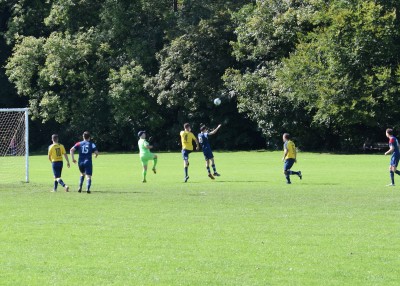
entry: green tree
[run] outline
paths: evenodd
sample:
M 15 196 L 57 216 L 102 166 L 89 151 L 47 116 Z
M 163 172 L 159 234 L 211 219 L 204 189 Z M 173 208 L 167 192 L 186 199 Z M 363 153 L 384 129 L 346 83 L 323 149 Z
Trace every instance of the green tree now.
M 154 133 L 163 133 L 172 140 L 163 140 L 163 148 L 176 148 L 177 133 L 182 121 L 191 120 L 208 124 L 229 122 L 233 129 L 252 130 L 252 125 L 237 114 L 234 98 L 224 98 L 224 104 L 216 110 L 211 101 L 216 97 L 223 97 L 224 90 L 221 77 L 226 69 L 234 64 L 230 51 L 229 41 L 234 38 L 229 9 L 236 10 L 243 3 L 219 1 L 180 1 L 178 9 L 175 13 L 170 0 L 106 0 L 102 2 L 90 0 L 66 0 L 41 2 L 26 0 L 18 0 L 8 6 L 11 16 L 8 23 L 11 28 L 7 32 L 7 38 L 14 49 L 6 65 L 8 79 L 14 84 L 19 95 L 28 98 L 33 117 L 44 122 L 57 122 L 66 127 L 66 135 L 81 134 L 83 129 L 90 129 L 103 148 L 119 145 L 127 148 L 133 137 L 126 138 L 126 133 L 135 134 L 134 130 L 151 126 Z M 242 142 L 251 142 L 248 137 L 239 136 L 240 140 L 234 143 L 227 137 L 223 140 L 230 145 Z M 168 77 L 174 77 L 173 84 Z M 29 25 L 34 20 L 36 25 Z
M 243 113 L 256 123 L 272 146 L 279 146 L 281 141 L 280 134 L 285 131 L 296 132 L 296 136 L 301 139 L 299 143 L 307 146 L 311 145 L 310 134 L 316 133 L 302 127 L 310 125 L 310 117 L 304 110 L 304 105 L 293 100 L 282 93 L 283 89 L 276 78 L 276 72 L 280 69 L 282 60 L 295 50 L 300 35 L 312 30 L 316 24 L 312 21 L 314 13 L 323 6 L 323 1 L 289 1 L 267 0 L 247 5 L 232 15 L 236 26 L 235 31 L 237 38 L 231 42 L 234 55 L 239 64 L 237 68 L 228 68 L 224 76 L 225 87 L 238 97 L 238 110 Z
M 60 123 L 69 123 L 69 128 L 74 131 L 91 128 L 96 133 L 108 127 L 105 120 L 107 113 L 106 97 L 107 87 L 104 83 L 107 75 L 107 69 L 100 73 L 101 66 L 96 65 L 96 54 L 100 53 L 95 44 L 93 30 L 72 35 L 67 33 L 54 32 L 47 38 L 25 37 L 20 43 L 15 46 L 13 55 L 6 66 L 9 79 L 14 83 L 20 95 L 29 97 L 31 114 L 44 122 L 54 120 Z M 106 74 L 102 80 L 93 76 Z
M 11 38 L 16 40 L 12 55 L 9 59 L 6 67 L 8 77 L 14 84 L 19 95 L 28 97 L 33 117 L 44 122 L 54 121 L 67 126 L 67 134 L 80 134 L 85 129 L 92 131 L 97 141 L 105 148 L 116 146 L 113 142 L 120 142 L 119 147 L 127 148 L 133 144 L 126 142 L 127 129 L 133 135 L 132 129 L 142 128 L 144 118 L 150 119 L 149 124 L 158 124 L 159 118 L 156 102 L 143 91 L 144 69 L 140 63 L 147 64 L 155 61 L 155 51 L 162 41 L 160 34 L 162 30 L 164 15 L 158 14 L 161 1 L 154 1 L 153 11 L 146 1 L 85 1 L 63 0 L 61 1 L 48 1 L 49 13 L 42 13 L 36 20 L 43 25 L 43 29 L 37 28 L 38 32 L 28 36 L 23 35 L 24 29 L 20 28 L 8 31 Z M 18 10 L 18 6 L 12 6 L 12 12 L 24 19 L 30 19 L 30 14 L 24 12 L 30 8 Z M 146 116 L 143 115 L 143 108 L 153 106 Z M 127 139 L 132 142 L 134 136 Z M 40 31 L 51 31 L 46 33 Z
M 120 143 L 123 147 L 127 148 L 131 146 L 137 135 L 131 131 L 145 128 L 150 134 L 156 134 L 160 127 L 164 121 L 159 111 L 159 109 L 154 99 L 149 97 L 148 93 L 144 89 L 145 76 L 142 67 L 133 61 L 130 65 L 123 66 L 118 70 L 111 69 L 108 79 L 111 112 L 113 119 L 115 132 L 123 132 L 123 134 L 115 134 L 116 137 L 123 135 L 123 139 Z M 165 148 L 167 146 L 161 146 Z
M 11 55 L 11 49 L 6 43 L 5 39 L 4 34 L 7 30 L 7 23 L 11 15 L 9 8 L 2 2 L 0 2 L 0 88 L 0 107 L 21 107 L 26 104 L 26 100 L 24 100 L 20 97 L 18 97 L 16 91 L 8 80 L 5 74 L 5 69 L 4 67 L 8 57 Z
M 137 0 L 121 0 L 117 1 L 109 0 L 105 0 L 100 15 L 99 29 L 102 38 L 107 41 L 113 53 L 113 65 L 118 66 L 129 64 L 132 60 L 141 65 L 146 73 L 156 73 L 158 68 L 155 55 L 163 46 L 165 41 L 164 37 L 168 30 L 172 29 L 176 26 L 172 8 L 172 4 L 170 0 L 153 0 L 149 1 Z
M 50 5 L 47 1 L 27 0 L 16 0 L 12 1 L 4 0 L 0 0 L 0 8 L 5 10 L 11 15 L 7 20 L 7 28 L 4 32 L 4 37 L 9 45 L 13 44 L 25 36 L 33 36 L 38 37 L 47 35 L 49 31 L 43 23 L 43 19 L 48 15 L 50 9 Z
M 395 7 L 385 7 L 373 1 L 360 1 L 350 4 L 338 1 L 323 14 L 325 25 L 303 37 L 290 57 L 284 60 L 284 66 L 278 73 L 279 82 L 285 87 L 285 94 L 292 99 L 303 103 L 307 110 L 313 117 L 313 123 L 319 126 L 327 128 L 338 135 L 341 143 L 353 146 L 361 146 L 362 142 L 353 139 L 369 136 L 365 134 L 365 130 L 382 129 L 394 125 L 399 128 L 399 111 L 393 106 L 399 106 L 399 41 L 399 27 Z
M 231 126 L 219 135 L 216 143 L 223 148 L 241 148 L 260 147 L 259 137 L 254 130 L 254 126 L 237 112 L 235 97 L 229 96 L 223 86 L 222 76 L 225 70 L 234 64 L 234 60 L 230 54 L 231 49 L 229 43 L 234 37 L 228 8 L 220 2 L 212 4 L 187 1 L 179 16 L 177 29 L 181 34 L 172 39 L 157 55 L 160 65 L 158 73 L 148 79 L 145 85 L 151 96 L 157 99 L 159 104 L 168 108 L 174 120 L 170 122 L 170 134 L 177 134 L 182 127 L 181 124 L 187 121 L 196 122 L 194 130 L 198 129 L 200 123 L 212 126 L 221 123 Z M 224 104 L 217 108 L 212 104 L 215 97 L 222 97 Z M 198 15 L 203 15 L 206 19 L 198 19 Z M 254 141 L 249 138 L 250 134 L 255 137 Z M 191 11 L 200 9 L 198 14 Z M 240 137 L 233 135 L 239 133 Z

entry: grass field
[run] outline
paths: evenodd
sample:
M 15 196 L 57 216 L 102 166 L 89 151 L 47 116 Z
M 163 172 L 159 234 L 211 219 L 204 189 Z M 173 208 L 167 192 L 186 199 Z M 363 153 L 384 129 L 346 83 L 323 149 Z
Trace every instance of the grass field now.
M 400 285 L 400 177 L 396 177 L 399 187 L 390 188 L 384 187 L 389 181 L 388 167 L 389 157 L 374 155 L 340 155 L 299 153 L 299 163 L 292 168 L 303 170 L 303 181 L 293 176 L 291 185 L 286 185 L 282 171 L 281 152 L 244 152 L 222 153 L 216 152 L 217 169 L 223 175 L 213 182 L 207 177 L 202 155 L 198 153 L 191 153 L 190 180 L 184 184 L 182 162 L 180 153 L 160 153 L 157 175 L 149 172 L 147 184 L 141 183 L 141 167 L 137 154 L 101 154 L 94 162 L 94 174 L 91 194 L 77 193 L 76 188 L 79 174 L 76 166 L 64 168 L 63 180 L 71 186 L 72 192 L 49 193 L 52 187 L 51 167 L 45 156 L 31 156 L 31 180 L 29 184 L 0 184 L 0 285 Z

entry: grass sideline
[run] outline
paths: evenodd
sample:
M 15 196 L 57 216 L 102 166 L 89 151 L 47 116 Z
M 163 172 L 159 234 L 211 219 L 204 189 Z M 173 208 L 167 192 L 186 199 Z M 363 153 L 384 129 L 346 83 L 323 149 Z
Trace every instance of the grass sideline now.
M 0 213 L 1 217 L 0 248 L 0 285 L 398 285 L 400 274 L 399 218 L 400 210 L 400 177 L 396 177 L 399 187 L 384 188 L 389 181 L 388 165 L 389 157 L 374 155 L 343 155 L 299 153 L 299 163 L 292 168 L 303 172 L 303 181 L 293 176 L 291 185 L 286 185 L 282 171 L 281 152 L 240 152 L 216 153 L 216 166 L 222 176 L 212 182 L 207 176 L 201 153 L 191 153 L 189 183 L 183 183 L 183 168 L 180 153 L 160 153 L 157 174 L 148 173 L 147 184 L 141 183 L 141 167 L 137 154 L 102 154 L 94 161 L 93 194 L 80 194 L 75 191 L 79 173 L 75 165 L 63 171 L 63 180 L 71 186 L 72 192 L 49 193 L 52 187 L 51 167 L 45 155 L 30 157 L 31 182 L 27 184 L 0 184 Z

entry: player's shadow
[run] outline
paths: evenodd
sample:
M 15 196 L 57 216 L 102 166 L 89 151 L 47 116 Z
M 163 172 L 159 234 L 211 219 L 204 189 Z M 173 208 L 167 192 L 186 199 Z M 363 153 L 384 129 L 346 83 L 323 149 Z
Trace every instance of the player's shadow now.
M 319 186 L 333 186 L 342 185 L 339 183 L 331 183 L 328 182 L 324 183 L 301 183 L 301 185 Z
M 101 191 L 96 191 L 96 193 L 100 193 L 115 194 L 148 194 L 152 192 L 142 191 L 109 191 L 99 190 Z
M 240 180 L 242 181 L 234 180 L 219 180 L 217 181 L 216 179 L 215 183 L 268 183 L 271 181 L 263 180 Z

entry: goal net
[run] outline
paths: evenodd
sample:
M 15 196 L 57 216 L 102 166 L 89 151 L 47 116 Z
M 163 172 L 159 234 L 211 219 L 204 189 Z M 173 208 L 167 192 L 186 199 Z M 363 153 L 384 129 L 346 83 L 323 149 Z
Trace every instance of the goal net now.
M 28 155 L 29 151 L 28 146 L 28 109 L 0 109 L 0 183 L 25 182 L 29 182 L 29 172 Z

